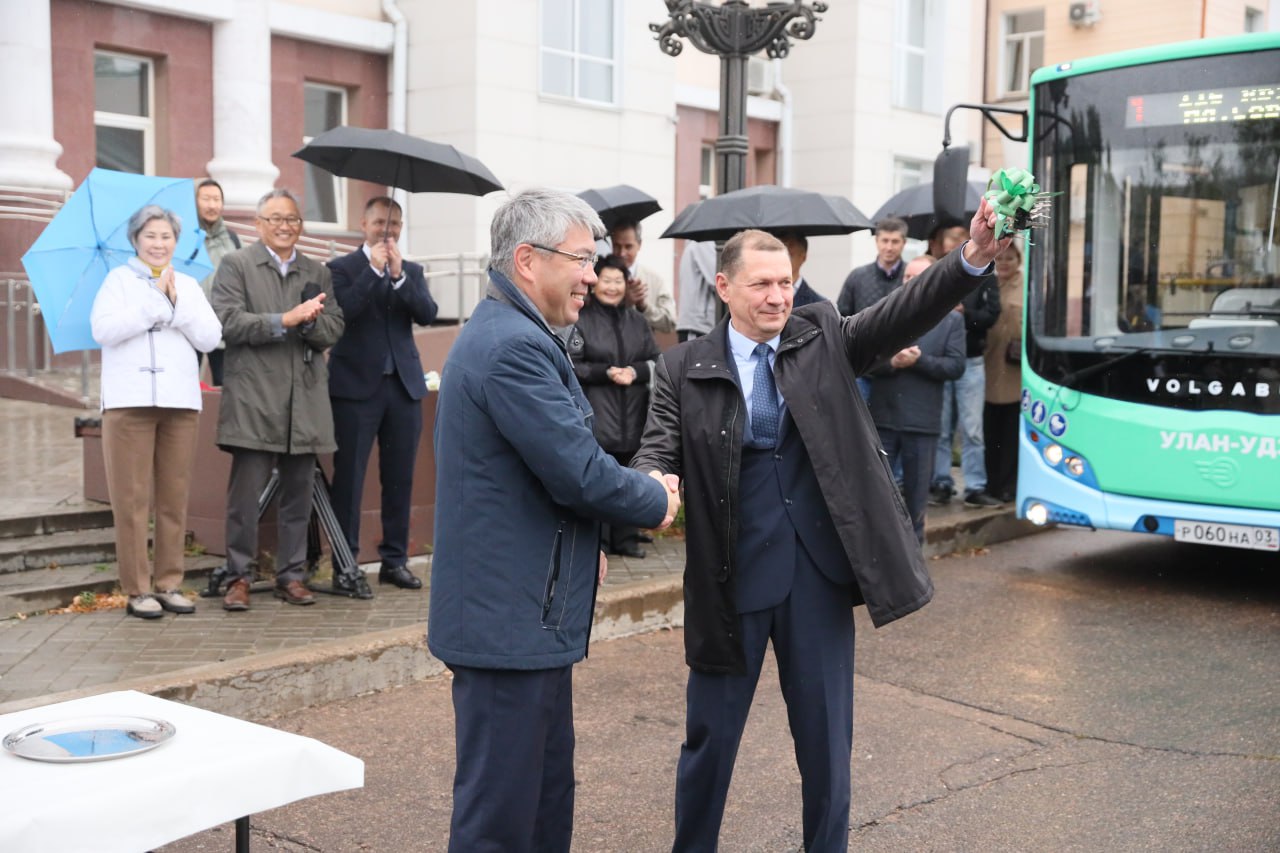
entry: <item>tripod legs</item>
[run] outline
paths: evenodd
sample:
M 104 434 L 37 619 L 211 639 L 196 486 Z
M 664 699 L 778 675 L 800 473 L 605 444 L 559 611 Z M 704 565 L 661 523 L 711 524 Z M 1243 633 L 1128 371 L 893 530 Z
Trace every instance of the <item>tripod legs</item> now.
M 313 532 L 317 525 L 322 528 L 329 542 L 333 567 L 331 586 L 327 587 L 308 582 L 308 586 L 312 591 L 364 599 L 371 599 L 373 595 L 363 571 L 358 566 L 334 512 L 329 497 L 329 484 L 322 470 L 317 466 L 313 489 L 311 525 Z M 315 538 L 315 552 L 317 560 L 319 553 L 319 539 L 318 534 Z

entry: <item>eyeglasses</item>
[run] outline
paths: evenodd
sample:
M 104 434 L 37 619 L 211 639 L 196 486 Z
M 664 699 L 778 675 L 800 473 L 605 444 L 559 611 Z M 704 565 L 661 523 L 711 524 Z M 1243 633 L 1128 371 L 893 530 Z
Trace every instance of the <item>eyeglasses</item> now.
M 273 215 L 269 217 L 258 216 L 257 219 L 267 223 L 273 227 L 279 227 L 282 225 L 286 225 L 291 228 L 296 228 L 300 226 L 303 221 L 301 217 L 295 216 L 289 216 Z
M 595 254 L 585 255 L 578 254 L 555 248 L 532 243 L 528 243 L 533 248 L 558 254 L 569 258 L 577 262 L 580 269 L 584 270 L 589 266 L 593 266 L 597 261 L 599 256 Z

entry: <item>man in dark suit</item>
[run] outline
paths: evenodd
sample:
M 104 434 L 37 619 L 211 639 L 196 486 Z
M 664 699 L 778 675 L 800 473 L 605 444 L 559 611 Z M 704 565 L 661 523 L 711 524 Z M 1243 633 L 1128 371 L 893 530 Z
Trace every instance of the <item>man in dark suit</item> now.
M 403 259 L 397 243 L 402 229 L 401 207 L 389 197 L 374 197 L 367 202 L 361 224 L 365 244 L 355 252 L 329 262 L 336 297 L 348 320 L 343 336 L 333 348 L 329 360 L 329 386 L 337 443 L 331 501 L 354 556 L 359 554 L 360 508 L 365 474 L 373 442 L 377 439 L 380 465 L 382 539 L 378 546 L 381 562 L 379 581 L 407 589 L 420 589 L 422 581 L 406 568 L 413 471 L 422 425 L 421 400 L 427 391 L 412 326 L 431 324 L 438 309 L 429 293 L 422 266 Z M 335 576 L 334 589 L 364 598 L 372 596 L 366 585 L 358 583 L 350 589 Z
M 843 317 L 826 301 L 793 311 L 793 272 L 784 244 L 762 231 L 743 231 L 725 244 L 715 286 L 729 313 L 709 334 L 668 351 L 659 359 L 648 423 L 633 467 L 651 474 L 682 477 L 686 500 L 685 647 L 689 667 L 685 737 L 677 767 L 674 851 L 715 851 L 737 750 L 769 641 L 773 646 L 802 782 L 804 850 L 846 851 L 849 831 L 854 635 L 852 605 L 864 603 L 877 627 L 925 606 L 934 592 L 915 535 L 854 380 L 934 326 L 979 282 L 1000 249 L 992 230 L 995 214 L 985 203 L 974 221 L 973 240 L 922 274 L 913 288 L 901 289 L 856 315 Z

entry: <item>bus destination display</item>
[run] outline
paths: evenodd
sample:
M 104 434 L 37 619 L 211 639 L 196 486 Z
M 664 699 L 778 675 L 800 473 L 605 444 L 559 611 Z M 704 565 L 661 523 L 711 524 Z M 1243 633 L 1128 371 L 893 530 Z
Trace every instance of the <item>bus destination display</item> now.
M 1280 84 L 1220 88 L 1209 90 L 1136 95 L 1127 98 L 1125 128 L 1172 126 L 1280 119 Z

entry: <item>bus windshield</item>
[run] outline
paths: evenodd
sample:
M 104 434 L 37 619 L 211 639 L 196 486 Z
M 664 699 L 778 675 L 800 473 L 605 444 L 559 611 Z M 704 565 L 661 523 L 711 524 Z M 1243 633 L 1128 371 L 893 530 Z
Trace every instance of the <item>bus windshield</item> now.
M 1035 86 L 1032 121 L 1033 171 L 1050 197 L 1047 226 L 1030 232 L 1034 248 L 1028 252 L 1028 357 L 1033 371 L 1066 384 L 1083 372 L 1105 371 L 1108 361 L 1131 351 L 1274 361 L 1280 354 L 1280 210 L 1280 53 L 1275 50 L 1155 63 L 1050 80 Z

